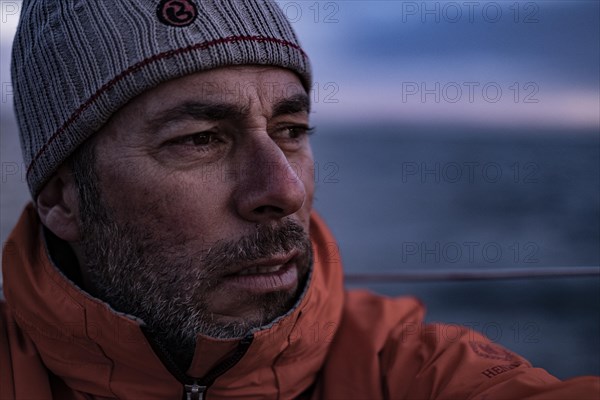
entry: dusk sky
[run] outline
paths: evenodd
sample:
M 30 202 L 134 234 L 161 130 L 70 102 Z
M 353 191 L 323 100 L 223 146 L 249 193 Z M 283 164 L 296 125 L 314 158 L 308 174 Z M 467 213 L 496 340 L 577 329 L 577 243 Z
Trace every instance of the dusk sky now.
M 316 107 L 324 119 L 413 121 L 418 122 L 431 121 L 502 125 L 599 127 L 599 36 L 600 2 L 593 0 L 582 1 L 494 2 L 456 2 L 360 1 L 320 2 L 317 16 L 315 2 L 279 2 L 292 21 L 313 62 L 316 80 L 320 85 L 320 104 Z M 338 91 L 335 96 L 339 103 L 327 103 L 324 95 L 333 93 L 332 88 L 322 87 L 328 82 L 334 82 Z

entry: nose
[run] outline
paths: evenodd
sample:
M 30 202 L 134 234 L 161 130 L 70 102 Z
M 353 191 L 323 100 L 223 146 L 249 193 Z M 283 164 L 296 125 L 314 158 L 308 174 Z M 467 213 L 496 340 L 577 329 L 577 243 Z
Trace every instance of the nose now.
M 244 169 L 237 184 L 234 196 L 235 206 L 239 215 L 245 219 L 257 223 L 280 219 L 296 212 L 302 207 L 306 198 L 306 191 L 300 176 L 301 172 L 297 166 L 290 162 L 284 153 L 271 138 L 267 136 L 255 140 L 246 150 L 247 155 L 243 164 Z

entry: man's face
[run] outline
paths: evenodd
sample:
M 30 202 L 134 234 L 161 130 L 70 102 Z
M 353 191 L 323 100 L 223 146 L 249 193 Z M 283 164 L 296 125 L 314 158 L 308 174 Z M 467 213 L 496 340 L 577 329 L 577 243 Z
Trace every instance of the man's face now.
M 177 331 L 180 338 L 190 340 L 198 332 L 221 337 L 238 336 L 285 313 L 294 303 L 303 287 L 312 259 L 307 233 L 314 189 L 312 154 L 308 138 L 308 98 L 296 74 L 280 68 L 247 66 L 224 68 L 191 75 L 162 84 L 136 98 L 116 113 L 95 138 L 95 163 L 92 171 L 79 177 L 82 229 L 80 246 L 84 260 L 83 273 L 89 290 L 121 311 L 131 313 L 143 319 L 156 330 L 165 333 Z

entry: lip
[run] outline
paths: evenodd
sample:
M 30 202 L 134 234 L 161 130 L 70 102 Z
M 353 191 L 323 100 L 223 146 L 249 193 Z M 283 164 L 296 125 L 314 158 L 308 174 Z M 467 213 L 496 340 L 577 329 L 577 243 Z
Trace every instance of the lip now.
M 234 273 L 226 276 L 224 280 L 224 284 L 238 290 L 242 290 L 255 293 L 265 293 L 275 291 L 282 291 L 291 290 L 297 287 L 298 279 L 298 272 L 297 265 L 298 251 L 285 255 L 277 256 L 255 262 L 240 269 Z

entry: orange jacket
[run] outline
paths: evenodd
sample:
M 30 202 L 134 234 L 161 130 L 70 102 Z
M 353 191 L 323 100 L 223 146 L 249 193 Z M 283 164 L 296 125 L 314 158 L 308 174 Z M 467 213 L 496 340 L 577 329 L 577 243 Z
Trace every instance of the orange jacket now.
M 255 332 L 251 340 L 217 340 L 206 337 L 199 338 L 188 376 L 202 379 L 211 374 L 217 377 L 204 394 L 209 399 L 293 399 L 598 399 L 600 394 L 600 378 L 587 377 L 562 382 L 540 369 L 534 368 L 524 359 L 494 344 L 475 332 L 465 329 L 442 335 L 438 325 L 422 325 L 424 310 L 419 302 L 411 298 L 384 298 L 364 291 L 344 292 L 341 265 L 334 250 L 334 240 L 322 221 L 313 214 L 310 233 L 315 253 L 315 267 L 308 290 L 297 308 L 265 329 Z M 170 372 L 144 335 L 140 321 L 112 310 L 110 306 L 86 294 L 61 273 L 48 257 L 40 225 L 35 210 L 29 205 L 11 235 L 3 252 L 5 302 L 1 303 L 0 350 L 0 399 L 180 399 L 184 394 L 184 385 Z

